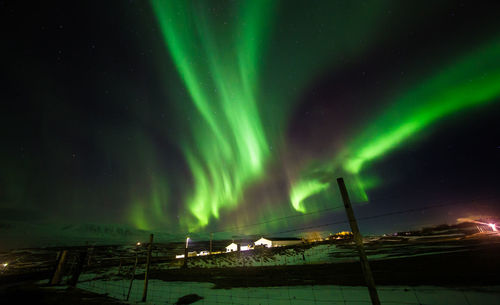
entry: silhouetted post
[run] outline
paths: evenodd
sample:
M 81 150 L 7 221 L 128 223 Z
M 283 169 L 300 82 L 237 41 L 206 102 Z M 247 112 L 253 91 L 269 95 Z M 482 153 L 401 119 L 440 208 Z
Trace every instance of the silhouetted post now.
M 363 239 L 358 227 L 351 204 L 345 184 L 343 178 L 337 178 L 337 181 L 342 197 L 352 232 L 353 232 L 354 238 L 360 258 L 363 273 L 369 292 L 371 300 L 373 305 L 380 305 L 380 302 L 376 288 L 372 272 L 367 258 L 364 249 L 363 243 Z
M 80 275 L 83 270 L 86 261 L 87 255 L 87 253 L 88 249 L 85 250 L 80 252 L 78 258 L 77 265 L 72 275 L 72 277 L 69 283 L 69 286 L 74 287 L 76 287 Z
M 136 252 L 136 258 L 132 273 L 132 277 L 130 283 L 126 300 L 127 302 L 129 299 L 129 298 L 132 286 L 134 278 L 135 278 L 135 274 L 138 263 L 138 252 Z
M 152 246 L 153 240 L 153 234 L 150 234 L 149 244 L 148 247 L 147 258 L 146 267 L 145 278 L 143 294 L 142 298 L 142 302 L 145 302 L 147 297 L 148 280 L 150 267 L 151 257 Z
M 189 239 L 191 238 L 187 237 L 186 240 L 186 242 L 184 254 L 184 260 L 182 268 L 186 268 L 188 267 L 187 263 L 188 259 L 188 249 Z
M 121 271 L 122 263 L 122 259 L 120 256 L 119 262 L 118 275 L 120 275 Z
M 90 266 L 91 262 L 91 260 L 94 250 L 94 246 L 92 246 L 88 249 L 87 262 L 87 266 Z
M 209 253 L 211 256 L 212 252 L 212 247 L 213 233 L 210 233 L 210 248 Z
M 62 276 L 62 272 L 64 265 L 66 261 L 68 250 L 63 250 L 58 259 L 58 261 L 56 269 L 51 279 L 50 284 L 51 285 L 58 285 L 60 281 Z

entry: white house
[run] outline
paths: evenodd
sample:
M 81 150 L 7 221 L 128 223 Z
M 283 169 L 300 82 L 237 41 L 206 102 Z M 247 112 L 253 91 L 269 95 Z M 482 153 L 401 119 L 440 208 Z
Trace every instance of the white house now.
M 302 240 L 294 238 L 271 239 L 268 239 L 261 237 L 262 238 L 254 242 L 255 246 L 261 245 L 267 247 L 267 248 L 274 247 L 288 246 L 300 244 L 302 243 Z
M 245 251 L 253 249 L 254 248 L 250 245 L 241 245 L 240 248 L 241 251 Z
M 226 252 L 231 252 L 236 251 L 238 250 L 238 246 L 237 244 L 233 242 L 234 243 L 232 243 L 229 245 L 224 248 L 226 248 Z
M 266 247 L 269 248 L 273 246 L 273 242 L 270 240 L 266 239 L 262 237 L 260 239 L 254 242 L 255 246 L 261 246 L 261 245 Z

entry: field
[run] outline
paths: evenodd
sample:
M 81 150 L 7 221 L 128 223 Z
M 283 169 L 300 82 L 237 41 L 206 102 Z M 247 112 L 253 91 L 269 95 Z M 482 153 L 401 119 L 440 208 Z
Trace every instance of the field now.
M 330 240 L 287 247 L 271 248 L 188 258 L 188 268 L 182 268 L 183 260 L 174 258 L 182 249 L 183 243 L 155 244 L 153 252 L 149 279 L 148 298 L 150 303 L 174 304 L 187 294 L 197 304 L 322 304 L 326 302 L 344 304 L 364 304 L 369 302 L 357 253 L 351 240 Z M 417 235 L 413 233 L 401 236 L 373 236 L 365 239 L 365 246 L 378 290 L 386 304 L 443 304 L 441 297 L 458 299 L 454 304 L 495 304 L 500 297 L 500 235 L 493 233 L 479 233 L 453 229 Z M 103 304 L 125 301 L 130 287 L 129 303 L 141 300 L 145 266 L 145 246 L 123 245 L 93 247 L 89 250 L 85 247 L 70 248 L 66 275 L 58 289 L 47 288 L 48 279 L 53 272 L 57 253 L 62 248 L 32 249 L 19 250 L 3 253 L 1 259 L 10 261 L 8 268 L 3 268 L 0 280 L 4 299 L 28 295 L 18 292 L 28 289 L 30 295 L 40 295 L 47 299 L 64 297 L 76 304 L 74 299 L 85 299 L 90 304 L 97 299 Z M 69 279 L 78 255 L 87 250 L 86 265 L 75 289 L 66 290 L 65 281 Z M 228 241 L 218 241 L 215 248 L 219 249 Z M 139 263 L 133 275 L 133 268 L 137 256 Z M 205 243 L 198 243 L 197 248 L 205 248 Z M 189 298 L 178 304 L 189 304 Z

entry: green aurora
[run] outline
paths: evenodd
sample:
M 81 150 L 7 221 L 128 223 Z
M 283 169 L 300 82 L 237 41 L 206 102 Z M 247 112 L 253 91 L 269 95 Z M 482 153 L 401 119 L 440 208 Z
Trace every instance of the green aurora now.
M 493 102 L 500 94 L 500 62 L 499 58 L 500 50 L 500 40 L 497 39 L 467 55 L 453 60 L 446 67 L 439 67 L 438 72 L 399 97 L 389 104 L 388 110 L 383 112 L 369 124 L 365 126 L 359 133 L 331 162 L 327 162 L 318 168 L 314 168 L 315 171 L 322 170 L 322 174 L 333 176 L 339 173 L 351 174 L 357 182 L 353 184 L 357 200 L 366 201 L 365 186 L 359 181 L 363 166 L 368 163 L 382 157 L 406 142 L 416 138 L 419 132 L 448 115 L 467 108 Z M 306 178 L 295 183 L 291 190 L 290 196 L 294 209 L 300 212 L 305 212 L 303 200 L 326 189 L 329 183 L 316 179 Z
M 188 235 L 195 242 L 205 240 L 212 234 L 216 241 L 255 236 L 302 237 L 314 230 L 322 235 L 349 229 L 336 179 L 343 176 L 363 234 L 386 234 L 453 222 L 460 218 L 483 214 L 494 221 L 500 213 L 500 123 L 500 2 L 443 0 L 431 2 L 384 0 L 343 1 L 269 0 L 151 0 L 110 2 L 42 2 L 27 6 L 19 1 L 4 1 L 1 11 L 5 37 L 2 96 L 0 162 L 0 227 L 4 238 L 0 248 L 60 245 L 68 240 L 93 243 L 87 236 L 141 239 L 154 232 L 156 242 L 182 241 Z
M 223 24 L 208 19 L 204 11 L 209 9 L 200 3 L 177 1 L 153 1 L 154 10 L 157 15 L 167 46 L 195 107 L 202 118 L 190 126 L 193 139 L 185 142 L 182 147 L 194 179 L 194 191 L 187 201 L 189 209 L 196 220 L 186 223 L 191 230 L 208 225 L 210 216 L 219 218 L 219 208 L 236 206 L 241 197 L 245 185 L 259 178 L 263 173 L 269 154 L 269 144 L 260 117 L 256 99 L 258 64 L 260 52 L 265 45 L 263 36 L 273 8 L 265 1 L 252 1 L 240 9 L 238 17 L 228 22 L 236 23 L 237 32 L 224 35 L 215 34 L 226 31 Z M 214 29 L 213 33 L 207 29 Z
M 295 37 L 287 38 L 279 36 L 282 44 L 291 51 L 285 54 L 267 49 L 273 28 L 273 19 L 280 17 L 278 11 L 284 16 L 282 2 L 259 0 L 229 4 L 223 1 L 218 9 L 214 9 L 204 2 L 178 1 L 152 1 L 152 5 L 162 32 L 165 43 L 189 96 L 179 111 L 194 117 L 187 125 L 191 137 L 184 137 L 181 141 L 182 150 L 190 169 L 193 179 L 193 190 L 186 200 L 186 204 L 193 218 L 182 218 L 183 225 L 191 231 L 207 226 L 211 217 L 219 218 L 221 208 L 234 209 L 242 199 L 245 189 L 254 184 L 265 174 L 267 165 L 274 161 L 277 153 L 271 151 L 271 147 L 280 147 L 287 119 L 294 105 L 290 101 L 296 99 L 294 92 L 307 85 L 309 79 L 320 73 L 325 66 L 335 67 L 341 60 L 332 61 L 332 57 L 340 59 L 347 54 L 354 56 L 362 53 L 359 42 L 346 33 L 345 29 L 369 42 L 381 19 L 385 5 L 372 3 L 361 8 L 340 3 L 324 3 L 313 10 L 312 20 L 302 20 L 300 25 L 304 46 L 297 48 Z M 320 37 L 305 35 L 308 31 L 320 26 L 324 32 Z M 315 56 L 304 57 L 312 43 L 318 45 Z M 338 39 L 324 42 L 322 35 L 335 35 Z M 280 68 L 261 67 L 266 62 Z M 332 11 L 336 19 L 331 23 Z M 277 93 L 276 87 L 285 88 Z M 303 58 L 298 63 L 295 58 Z M 276 32 L 284 30 L 277 27 Z M 285 79 L 283 73 L 289 75 Z
M 188 97 L 174 96 L 180 100 L 178 112 L 187 114 L 190 120 L 178 123 L 184 126 L 188 134 L 178 141 L 192 176 L 192 186 L 188 188 L 184 206 L 190 211 L 190 217 L 181 218 L 181 225 L 191 231 L 199 230 L 207 226 L 213 218 L 220 219 L 222 210 L 234 211 L 244 199 L 246 190 L 264 178 L 270 165 L 277 161 L 278 153 L 271 147 L 284 147 L 283 134 L 298 92 L 327 67 L 331 70 L 342 66 L 345 56 L 357 57 L 369 50 L 376 33 L 391 26 L 384 23 L 384 9 L 390 2 L 365 4 L 362 9 L 339 3 L 322 4 L 315 12 L 314 19 L 318 24 L 307 25 L 308 19 L 300 24 L 299 38 L 304 40 L 303 46 L 293 45 L 285 40 L 280 42 L 287 49 L 285 53 L 268 48 L 271 39 L 281 30 L 275 21 L 283 15 L 279 2 L 269 1 L 236 2 L 229 5 L 225 1 L 214 9 L 204 2 L 178 1 L 151 1 L 168 52 L 187 91 Z M 494 41 L 477 50 L 436 67 L 435 73 L 396 97 L 389 97 L 384 109 L 368 123 L 361 123 L 343 147 L 329 160 L 308 167 L 308 159 L 298 165 L 302 174 L 289 176 L 291 211 L 305 213 L 313 210 L 307 203 L 309 197 L 328 190 L 337 175 L 344 175 L 354 201 L 368 201 L 367 190 L 379 182 L 373 177 L 364 177 L 362 171 L 364 165 L 388 154 L 402 144 L 417 137 L 420 132 L 446 116 L 462 109 L 489 102 L 500 93 L 500 76 L 497 55 L 500 51 L 498 42 Z M 149 227 L 148 222 L 158 223 L 159 219 L 155 219 L 157 196 L 165 201 L 167 196 L 153 185 L 151 198 L 141 203 L 132 203 L 132 222 L 143 228 Z M 320 24 L 325 28 L 319 38 L 305 35 Z M 149 216 L 144 214 L 144 209 L 152 211 Z M 324 40 L 331 35 L 336 39 Z

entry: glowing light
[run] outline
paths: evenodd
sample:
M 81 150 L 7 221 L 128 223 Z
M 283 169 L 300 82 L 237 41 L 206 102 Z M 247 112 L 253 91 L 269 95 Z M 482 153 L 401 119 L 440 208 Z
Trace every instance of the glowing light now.
M 139 246 L 142 244 L 139 242 L 137 242 L 136 245 Z
M 188 248 L 188 244 L 190 239 L 188 236 L 186 239 L 186 248 Z
M 491 230 L 492 228 L 492 231 L 496 232 L 499 230 L 496 228 L 496 224 L 490 223 L 487 225 L 490 226 Z
M 7 267 L 8 265 L 8 263 L 3 263 L 2 265 L 3 267 Z

